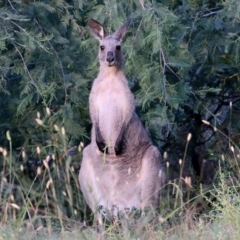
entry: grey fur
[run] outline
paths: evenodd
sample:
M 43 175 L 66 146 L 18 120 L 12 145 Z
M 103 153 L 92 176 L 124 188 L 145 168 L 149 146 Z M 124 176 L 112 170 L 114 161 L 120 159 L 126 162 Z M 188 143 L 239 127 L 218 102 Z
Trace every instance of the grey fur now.
M 157 148 L 152 143 L 147 133 L 135 111 L 135 104 L 134 97 L 128 85 L 123 69 L 123 57 L 121 49 L 119 47 L 129 25 L 131 21 L 128 21 L 113 34 L 107 36 L 105 31 L 101 24 L 92 19 L 87 22 L 94 37 L 98 39 L 100 44 L 99 55 L 100 69 L 97 78 L 94 80 L 89 99 L 90 103 L 90 113 L 93 126 L 92 128 L 91 143 L 84 149 L 82 163 L 79 175 L 79 180 L 80 186 L 87 203 L 93 212 L 97 214 L 97 209 L 101 206 L 115 216 L 119 212 L 133 207 L 139 209 L 146 207 L 157 208 L 159 201 L 159 192 L 165 181 L 165 174 L 163 168 L 161 155 Z

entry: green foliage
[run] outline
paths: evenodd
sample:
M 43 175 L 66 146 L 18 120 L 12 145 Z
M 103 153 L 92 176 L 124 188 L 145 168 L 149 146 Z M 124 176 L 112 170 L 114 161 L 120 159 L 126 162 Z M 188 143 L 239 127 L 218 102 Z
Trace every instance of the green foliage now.
M 35 139 L 39 142 L 44 140 L 35 130 L 36 126 L 31 123 L 36 117 L 36 112 L 42 112 L 45 107 L 49 106 L 53 112 L 53 123 L 62 123 L 71 134 L 71 138 L 75 141 L 81 139 L 85 132 L 84 129 L 88 121 L 87 105 L 88 89 L 88 82 L 85 78 L 88 62 L 84 63 L 81 59 L 81 39 L 84 37 L 82 28 L 75 20 L 81 21 L 76 9 L 73 8 L 72 4 L 65 1 L 55 1 L 48 3 L 41 1 L 35 1 L 28 4 L 20 3 L 16 1 L 6 1 L 0 12 L 1 20 L 1 44 L 1 48 L 2 52 L 1 57 L 1 70 L 1 90 L 6 94 L 10 94 L 9 99 L 15 110 L 12 113 L 11 121 L 5 126 L 6 116 L 9 111 L 8 105 L 4 105 L 1 114 L 1 119 L 2 132 L 9 130 L 14 134 L 21 132 L 24 136 L 21 140 L 26 142 L 30 139 Z M 2 99 L 6 98 L 5 94 L 0 96 Z M 26 121 L 26 116 L 30 120 Z M 25 143 L 25 148 L 29 145 Z
M 25 149 L 30 138 L 35 139 L 38 143 L 45 140 L 36 132 L 36 126 L 30 122 L 35 118 L 37 112 L 42 112 L 47 105 L 53 113 L 52 124 L 64 125 L 70 138 L 70 146 L 77 144 L 81 140 L 88 142 L 90 128 L 88 110 L 88 95 L 91 83 L 97 73 L 97 43 L 90 35 L 85 26 L 86 19 L 92 17 L 105 24 L 108 32 L 113 31 L 128 18 L 133 18 L 131 28 L 127 35 L 124 45 L 126 62 L 125 67 L 130 86 L 136 95 L 138 104 L 141 108 L 140 114 L 151 134 L 155 144 L 164 151 L 172 152 L 172 148 L 176 149 L 171 157 L 173 165 L 182 157 L 185 141 L 179 140 L 187 136 L 189 132 L 193 133 L 193 141 L 189 151 L 189 160 L 193 159 L 195 155 L 199 155 L 198 146 L 201 146 L 200 160 L 196 161 L 200 167 L 202 159 L 208 157 L 207 148 L 212 147 L 214 152 L 213 141 L 203 142 L 210 130 L 203 126 L 200 119 L 206 119 L 227 133 L 230 137 L 239 131 L 239 125 L 235 120 L 234 125 L 225 123 L 239 117 L 239 43 L 238 34 L 240 30 L 238 25 L 239 17 L 239 11 L 236 0 L 223 2 L 213 1 L 185 1 L 181 4 L 177 1 L 131 1 L 127 3 L 123 1 L 117 2 L 100 1 L 88 3 L 83 1 L 32 1 L 28 3 L 15 1 L 3 1 L 0 11 L 1 37 L 0 45 L 1 53 L 0 61 L 1 77 L 0 83 L 1 99 L 4 103 L 6 98 L 8 103 L 1 110 L 1 133 L 9 130 L 24 142 Z M 234 107 L 230 110 L 227 106 L 231 101 Z M 199 167 L 195 166 L 195 171 L 199 174 Z M 5 116 L 9 116 L 9 121 L 5 121 Z M 16 147 L 20 147 L 20 143 L 15 143 Z M 211 140 L 216 139 L 215 135 Z M 6 141 L 1 137 L 2 142 Z M 49 137 L 47 133 L 45 139 Z
M 238 0 L 206 0 L 202 1 L 194 0 L 183 1 L 175 0 L 141 1 L 137 0 L 123 1 L 111 0 L 107 1 L 59 0 L 50 1 L 40 0 L 1 0 L 0 8 L 0 145 L 10 151 L 9 142 L 6 138 L 6 132 L 10 131 L 12 139 L 11 154 L 11 166 L 14 170 L 11 184 L 22 187 L 23 195 L 27 194 L 29 187 L 35 191 L 30 193 L 33 205 L 41 209 L 43 201 L 38 200 L 43 196 L 55 201 L 54 196 L 46 192 L 45 187 L 51 174 L 58 197 L 61 195 L 58 207 L 68 206 L 64 216 L 73 216 L 73 205 L 78 211 L 79 220 L 86 213 L 82 202 L 78 207 L 77 201 L 81 199 L 76 179 L 81 157 L 77 153 L 73 158 L 71 150 L 82 142 L 89 143 L 91 125 L 88 110 L 88 97 L 92 82 L 98 71 L 97 51 L 98 47 L 96 40 L 92 38 L 86 26 L 86 19 L 93 18 L 105 25 L 108 33 L 114 30 L 129 18 L 133 20 L 124 42 L 125 70 L 130 86 L 136 97 L 137 110 L 144 124 L 150 133 L 155 145 L 163 152 L 167 152 L 166 161 L 170 164 L 168 176 L 173 179 L 181 173 L 181 178 L 192 176 L 197 187 L 199 183 L 211 183 L 218 180 L 215 175 L 219 159 L 223 153 L 228 159 L 228 164 L 222 166 L 228 171 L 232 171 L 239 179 L 238 156 L 232 152 L 232 146 L 239 152 L 240 140 L 239 134 L 240 128 L 240 74 L 239 70 L 240 62 L 240 9 Z M 71 174 L 71 183 L 76 186 L 70 190 L 77 193 L 73 200 L 66 201 L 62 196 L 62 191 L 70 191 L 65 189 L 61 181 L 69 179 L 67 174 Z M 56 156 L 56 167 L 49 172 L 43 165 L 43 160 L 52 155 Z M 1 157 L 0 169 L 3 177 L 9 180 L 9 171 L 2 171 L 7 158 Z M 35 178 L 37 167 L 44 169 L 45 175 L 37 182 Z M 192 133 L 192 138 L 185 149 L 188 133 Z M 54 215 L 59 214 L 58 208 L 48 210 Z M 21 158 L 23 150 L 28 154 L 25 159 Z M 184 159 L 184 166 L 179 166 L 179 159 Z M 28 202 L 24 203 L 23 198 L 19 202 L 27 208 Z M 19 171 L 22 163 L 25 167 L 25 172 Z M 69 165 L 74 166 L 75 173 L 71 173 Z M 37 146 L 42 150 L 40 155 L 36 153 Z M 201 120 L 206 120 L 210 123 L 205 125 Z M 7 191 L 4 200 L 10 198 Z M 63 137 L 62 128 L 67 132 Z

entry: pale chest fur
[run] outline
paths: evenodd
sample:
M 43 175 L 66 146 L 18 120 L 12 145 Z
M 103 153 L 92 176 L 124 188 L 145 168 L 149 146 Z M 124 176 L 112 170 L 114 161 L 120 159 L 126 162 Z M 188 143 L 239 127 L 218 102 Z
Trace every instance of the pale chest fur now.
M 107 142 L 107 144 L 112 145 L 115 141 L 120 131 L 121 127 L 131 119 L 134 109 L 134 99 L 132 94 L 128 86 L 127 81 L 124 76 L 119 77 L 110 75 L 103 78 L 97 78 L 94 82 L 91 92 L 90 97 L 90 111 L 93 122 L 97 122 L 99 124 L 100 130 L 104 138 Z

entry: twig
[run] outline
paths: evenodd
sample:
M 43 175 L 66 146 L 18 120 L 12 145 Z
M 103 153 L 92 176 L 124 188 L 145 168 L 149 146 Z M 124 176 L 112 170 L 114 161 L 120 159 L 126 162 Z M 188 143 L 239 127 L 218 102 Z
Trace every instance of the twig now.
M 23 63 L 25 71 L 26 71 L 31 81 L 30 81 L 34 86 L 37 90 L 40 95 L 41 95 L 41 93 L 38 88 L 38 87 L 32 77 L 28 69 L 25 61 L 24 58 L 18 48 L 14 42 L 13 45 L 14 46 L 16 51 L 19 55 Z M 0 23 L 5 31 L 7 35 L 8 34 L 9 34 L 7 30 L 3 24 L 1 23 Z
M 55 54 L 59 62 L 61 71 L 62 73 L 64 83 L 65 99 L 64 103 L 66 104 L 67 98 L 68 97 L 66 85 L 65 74 L 63 68 L 62 61 L 61 61 L 59 56 L 58 54 L 52 45 L 50 41 L 51 40 L 49 40 L 46 38 L 49 44 L 51 48 Z M 34 22 L 35 21 L 42 32 L 42 34 L 46 37 L 46 36 L 42 28 L 37 20 L 35 18 Z
M 8 0 L 9 4 L 10 4 L 11 8 L 17 12 L 17 11 L 13 6 L 10 0 Z
M 202 17 L 207 17 L 211 15 L 216 14 L 224 10 L 222 9 L 217 11 L 212 12 L 202 15 Z

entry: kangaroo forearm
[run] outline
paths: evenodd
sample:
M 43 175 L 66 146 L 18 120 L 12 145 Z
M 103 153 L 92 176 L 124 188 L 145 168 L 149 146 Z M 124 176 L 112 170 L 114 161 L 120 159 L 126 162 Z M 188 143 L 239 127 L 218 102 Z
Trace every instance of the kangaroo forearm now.
M 108 148 L 104 139 L 101 133 L 100 128 L 98 123 L 96 124 L 95 125 L 95 129 L 96 143 L 100 151 L 107 154 L 108 152 Z

